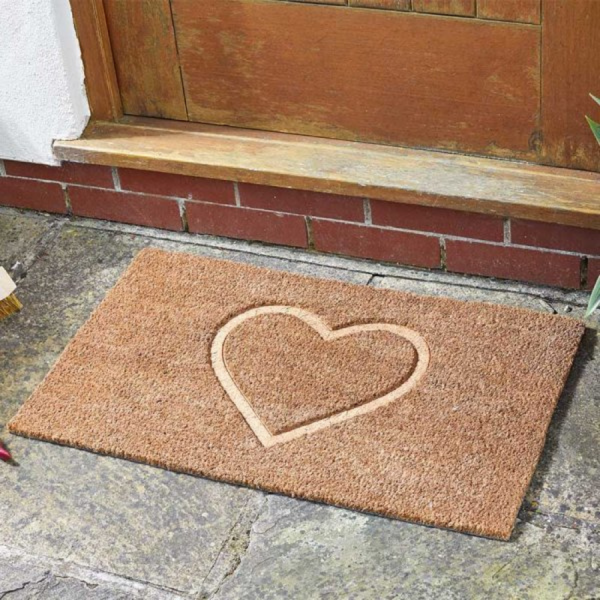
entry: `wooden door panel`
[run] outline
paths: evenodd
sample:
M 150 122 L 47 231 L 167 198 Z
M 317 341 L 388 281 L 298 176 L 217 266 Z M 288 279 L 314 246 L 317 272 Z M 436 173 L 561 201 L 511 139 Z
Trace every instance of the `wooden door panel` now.
M 476 0 L 412 0 L 412 7 L 414 11 L 421 12 L 443 14 L 462 16 L 474 16 L 476 9 Z
M 123 108 L 126 114 L 187 120 L 187 114 L 169 0 L 104 0 L 104 4 Z
M 481 18 L 509 21 L 539 24 L 541 19 L 541 0 L 477 0 L 477 16 Z
M 540 106 L 540 29 L 535 26 L 399 12 L 256 0 L 171 0 L 190 120 L 328 137 L 534 159 Z
M 581 169 L 600 171 L 600 149 L 584 118 L 586 113 L 600 121 L 600 109 L 589 96 L 590 92 L 600 97 L 600 0 L 546 0 L 544 4 L 543 27 L 543 163 Z

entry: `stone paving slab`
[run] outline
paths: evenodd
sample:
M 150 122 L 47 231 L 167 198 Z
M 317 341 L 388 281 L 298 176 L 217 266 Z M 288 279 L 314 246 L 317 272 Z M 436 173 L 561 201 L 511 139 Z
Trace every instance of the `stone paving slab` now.
M 0 598 L 15 600 L 41 599 L 50 600 L 184 600 L 184 596 L 126 579 L 112 576 L 105 573 L 93 571 L 75 565 L 25 554 L 17 550 L 0 546 Z
M 53 227 L 56 222 L 51 218 L 40 215 L 23 215 L 11 210 L 10 213 L 0 214 L 0 265 L 10 272 L 15 263 L 19 262 L 24 263 L 33 255 L 40 242 Z
M 514 542 L 506 543 L 381 518 L 271 495 L 265 510 L 252 528 L 249 547 L 235 574 L 224 583 L 215 597 L 219 600 L 262 600 L 347 598 L 377 600 L 543 600 L 592 599 L 598 597 L 598 558 L 597 552 L 598 533 L 584 529 L 576 530 L 525 523 L 520 524 Z
M 581 316 L 587 294 L 398 267 L 236 241 L 181 234 L 85 220 L 69 220 L 4 209 L 0 211 L 0 257 L 21 260 L 26 268 L 18 291 L 26 307 L 19 317 L 0 322 L 0 436 L 9 443 L 20 464 L 15 468 L 0 464 L 0 546 L 12 549 L 0 555 L 0 599 L 5 579 L 18 589 L 6 598 L 84 598 L 176 598 L 410 598 L 568 598 L 588 600 L 600 597 L 598 544 L 600 365 L 596 332 L 588 330 L 572 377 L 550 428 L 549 441 L 512 542 L 491 541 L 261 493 L 45 443 L 9 436 L 2 428 L 48 371 L 62 350 L 140 248 L 150 246 L 236 260 L 273 268 L 429 294 L 520 305 L 542 311 L 571 309 L 574 316 Z

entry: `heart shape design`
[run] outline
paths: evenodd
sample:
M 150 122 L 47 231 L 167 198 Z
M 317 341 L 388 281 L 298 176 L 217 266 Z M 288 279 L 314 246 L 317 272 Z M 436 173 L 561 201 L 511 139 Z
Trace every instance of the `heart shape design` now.
M 220 329 L 214 339 L 211 349 L 211 357 L 213 369 L 223 388 L 242 415 L 251 429 L 263 446 L 269 447 L 292 440 L 371 412 L 389 404 L 411 391 L 426 372 L 430 357 L 429 349 L 423 337 L 415 331 L 405 327 L 386 323 L 375 323 L 351 326 L 335 330 L 330 328 L 322 319 L 315 314 L 300 308 L 289 306 L 264 306 L 249 310 L 233 318 Z M 349 409 L 275 435 L 270 432 L 236 383 L 227 366 L 224 356 L 224 345 L 229 335 L 239 326 L 249 320 L 262 315 L 273 315 L 275 314 L 292 316 L 301 320 L 317 332 L 324 341 L 331 341 L 365 332 L 389 332 L 411 343 L 417 354 L 417 360 L 413 371 L 406 381 L 388 393 L 384 395 Z

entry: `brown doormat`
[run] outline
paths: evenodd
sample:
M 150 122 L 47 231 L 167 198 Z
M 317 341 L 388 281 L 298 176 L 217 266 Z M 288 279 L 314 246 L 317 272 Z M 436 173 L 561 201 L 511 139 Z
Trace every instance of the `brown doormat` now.
M 512 308 L 429 297 L 310 278 L 238 264 L 155 250 L 142 251 L 122 278 L 74 338 L 45 380 L 9 424 L 12 432 L 189 473 L 383 515 L 507 540 L 543 446 L 547 428 L 585 327 L 575 320 Z

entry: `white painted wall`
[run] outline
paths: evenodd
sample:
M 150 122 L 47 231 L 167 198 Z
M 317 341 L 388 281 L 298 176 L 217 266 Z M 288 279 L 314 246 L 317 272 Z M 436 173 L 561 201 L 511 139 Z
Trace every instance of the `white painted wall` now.
M 89 118 L 89 109 L 84 86 L 84 75 L 79 46 L 75 33 L 69 0 L 0 0 L 0 158 L 57 165 L 52 153 L 52 142 L 56 139 L 73 139 L 79 137 Z

